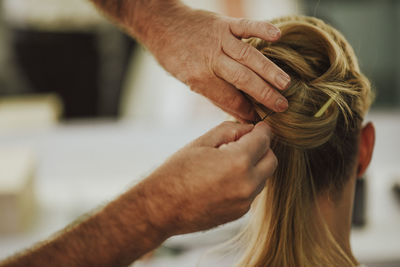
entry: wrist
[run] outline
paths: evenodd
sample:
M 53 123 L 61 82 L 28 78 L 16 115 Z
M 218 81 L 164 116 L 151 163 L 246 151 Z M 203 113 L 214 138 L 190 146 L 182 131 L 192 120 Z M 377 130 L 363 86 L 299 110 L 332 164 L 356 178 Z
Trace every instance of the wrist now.
M 158 204 L 156 205 L 155 203 L 159 203 L 160 196 L 155 193 L 149 191 L 147 186 L 145 182 L 139 184 L 126 193 L 128 194 L 127 198 L 132 199 L 135 201 L 133 209 L 137 210 L 139 214 L 141 214 L 142 218 L 141 222 L 143 226 L 142 231 L 147 235 L 148 241 L 154 248 L 161 244 L 164 241 L 171 236 L 171 235 L 167 229 L 168 229 L 166 222 L 160 219 L 162 211 Z
M 121 247 L 118 250 L 123 253 L 133 256 L 140 256 L 139 254 L 143 254 L 155 249 L 165 241 L 169 236 L 163 228 L 154 223 L 151 212 L 149 212 L 148 202 L 152 200 L 148 197 L 142 184 L 140 183 L 123 194 L 118 198 L 109 204 L 101 211 L 97 214 L 95 220 L 113 222 L 113 226 L 116 225 L 119 227 L 108 227 L 113 230 L 110 239 L 116 239 Z M 139 245 L 134 243 L 140 240 L 140 248 L 135 246 Z
M 182 16 L 190 11 L 190 8 L 176 0 L 154 0 L 142 1 L 126 1 L 125 7 L 126 11 L 123 17 L 123 23 L 129 33 L 138 39 L 141 43 L 152 51 L 157 49 L 157 43 L 162 43 L 162 39 L 178 24 L 181 22 Z
M 179 225 L 178 212 L 176 200 L 175 190 L 169 185 L 161 181 L 169 181 L 167 172 L 159 173 L 156 170 L 154 173 L 139 185 L 137 189 L 141 192 L 141 197 L 143 201 L 144 214 L 146 214 L 147 223 L 149 224 L 154 231 L 158 233 L 159 238 L 166 239 L 178 233 L 180 227 Z

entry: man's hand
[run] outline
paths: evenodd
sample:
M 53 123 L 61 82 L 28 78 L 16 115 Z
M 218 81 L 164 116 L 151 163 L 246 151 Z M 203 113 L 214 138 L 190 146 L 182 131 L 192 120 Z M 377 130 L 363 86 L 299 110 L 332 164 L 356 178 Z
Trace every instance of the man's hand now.
M 71 225 L 51 238 L 22 253 L 0 262 L 1 267 L 21 266 L 125 266 L 157 247 L 167 238 L 173 235 L 204 230 L 238 218 L 247 212 L 254 198 L 264 187 L 265 181 L 275 170 L 277 161 L 273 153 L 269 148 L 270 136 L 270 129 L 263 121 L 255 126 L 226 122 L 210 131 L 176 153 L 164 164 L 146 179 L 117 198 L 102 209 L 82 220 Z
M 276 89 L 284 90 L 290 82 L 290 77 L 256 49 L 248 44 L 241 41 L 240 38 L 258 37 L 267 41 L 275 41 L 280 38 L 280 30 L 268 22 L 255 21 L 225 17 L 209 12 L 191 9 L 175 0 L 165 0 L 139 1 L 117 0 L 110 1 L 98 0 L 92 0 L 104 11 L 110 15 L 126 29 L 129 33 L 140 41 L 149 49 L 164 68 L 177 78 L 189 86 L 192 90 L 201 94 L 208 98 L 215 104 L 241 121 L 256 121 L 258 116 L 249 100 L 244 96 L 243 92 L 254 98 L 258 102 L 277 112 L 285 111 L 288 105 L 287 101 Z
M 253 200 L 264 187 L 267 178 L 272 175 L 277 165 L 277 159 L 269 147 L 270 141 L 270 129 L 263 121 L 254 126 L 229 122 L 225 122 L 207 133 L 182 149 L 172 156 L 165 164 L 160 167 L 148 178 L 139 185 L 144 195 L 151 225 L 168 236 L 178 234 L 193 232 L 207 229 L 231 221 L 240 217 L 248 211 Z
M 246 93 L 262 104 L 277 112 L 285 111 L 288 105 L 287 100 L 274 89 L 276 88 L 283 90 L 289 85 L 290 77 L 256 49 L 248 44 L 241 41 L 240 38 L 258 37 L 268 41 L 276 41 L 280 36 L 280 30 L 268 22 L 253 21 L 245 19 L 236 19 L 224 17 L 208 12 L 187 9 L 177 12 L 167 29 L 150 43 L 149 48 L 163 67 L 173 75 L 186 84 L 194 91 L 201 94 L 210 99 L 213 103 L 242 121 L 255 121 L 257 117 L 252 104 L 243 96 L 242 92 Z

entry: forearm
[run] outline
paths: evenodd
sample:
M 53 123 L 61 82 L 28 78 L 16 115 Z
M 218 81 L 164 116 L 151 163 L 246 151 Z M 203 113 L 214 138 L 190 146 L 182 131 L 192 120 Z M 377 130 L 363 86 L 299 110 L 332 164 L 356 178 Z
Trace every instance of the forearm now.
M 148 200 L 141 190 L 140 185 L 130 190 L 82 222 L 69 227 L 61 233 L 34 248 L 13 257 L 5 261 L 1 266 L 108 266 L 124 266 L 129 264 L 143 255 L 159 246 L 167 237 L 160 229 L 155 229 L 151 222 L 146 205 Z
M 173 235 L 182 234 L 205 230 L 239 218 L 247 212 L 254 198 L 264 186 L 266 177 L 271 177 L 278 163 L 273 153 L 269 148 L 270 129 L 266 123 L 261 122 L 255 126 L 230 122 L 226 122 L 216 127 L 178 151 L 146 179 L 88 218 L 76 223 L 54 237 L 25 252 L 4 261 L 0 266 L 6 267 L 19 266 L 125 266 L 157 247 L 167 238 Z M 260 147 L 264 149 L 264 153 L 260 151 Z
M 188 8 L 177 0 L 91 0 L 99 9 L 128 32 L 132 36 L 137 39 L 146 46 L 150 46 L 150 43 L 159 38 L 171 24 L 171 22 L 176 20 L 176 15 Z

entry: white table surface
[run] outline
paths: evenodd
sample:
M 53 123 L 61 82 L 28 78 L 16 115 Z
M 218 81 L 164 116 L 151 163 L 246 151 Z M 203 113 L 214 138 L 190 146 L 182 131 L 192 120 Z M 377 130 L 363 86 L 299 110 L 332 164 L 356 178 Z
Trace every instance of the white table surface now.
M 0 147 L 24 146 L 33 148 L 38 158 L 36 188 L 39 210 L 35 224 L 29 232 L 17 235 L 0 236 L 0 258 L 5 257 L 44 238 L 58 230 L 84 213 L 106 202 L 144 177 L 176 150 L 217 124 L 217 119 L 212 121 L 169 125 L 141 121 L 131 122 L 80 122 L 65 124 L 46 130 L 36 130 L 0 135 Z M 365 228 L 353 231 L 352 242 L 354 253 L 363 262 L 390 260 L 400 260 L 400 203 L 396 201 L 391 189 L 394 182 L 400 180 L 400 141 L 400 113 L 387 113 L 381 112 L 368 116 L 375 124 L 377 131 L 376 147 L 373 160 L 368 173 L 368 198 L 367 209 L 368 223 Z M 201 233 L 177 238 L 169 242 L 175 244 L 180 242 L 189 246 L 198 244 L 202 245 L 176 258 L 164 258 L 134 265 L 141 266 L 195 266 L 205 249 L 204 244 L 213 243 L 213 238 L 219 234 Z M 211 256 L 206 266 L 225 266 L 223 262 L 211 261 Z M 224 226 L 216 230 L 224 233 Z

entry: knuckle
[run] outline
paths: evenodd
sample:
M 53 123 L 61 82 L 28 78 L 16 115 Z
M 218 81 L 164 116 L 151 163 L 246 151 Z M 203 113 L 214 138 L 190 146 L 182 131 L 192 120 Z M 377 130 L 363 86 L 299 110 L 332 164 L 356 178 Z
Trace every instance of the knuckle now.
M 219 33 L 223 33 L 230 32 L 231 30 L 232 25 L 234 21 L 230 18 L 219 18 L 215 20 L 214 21 L 215 29 L 219 30 Z
M 236 171 L 237 171 L 243 174 L 243 172 L 247 172 L 249 169 L 251 162 L 249 155 L 243 154 L 236 158 L 234 166 L 235 166 Z
M 251 26 L 252 22 L 251 21 L 247 19 L 242 18 L 238 20 L 238 24 L 240 25 L 241 30 L 241 34 L 243 35 L 247 35 L 248 31 L 252 25 Z
M 264 88 L 260 93 L 260 101 L 263 103 L 265 103 L 269 101 L 273 98 L 274 92 L 272 88 L 268 87 Z
M 233 81 L 233 85 L 235 85 L 241 89 L 242 89 L 243 86 L 249 82 L 250 78 L 250 76 L 246 71 L 242 70 L 238 70 L 233 74 L 232 81 Z
M 250 46 L 251 45 L 243 44 L 238 55 L 238 60 L 244 62 L 249 60 L 251 52 L 252 47 Z
M 238 18 L 237 20 L 238 24 L 243 25 L 241 26 L 245 26 L 248 25 L 248 21 L 249 23 L 248 19 L 244 18 Z
M 225 121 L 220 124 L 220 127 L 224 132 L 226 136 L 224 137 L 228 137 L 235 131 L 237 130 L 234 128 L 236 123 L 235 123 L 231 121 Z
M 262 71 L 265 73 L 269 73 L 273 71 L 273 64 L 272 66 L 271 62 L 267 61 L 263 64 L 262 69 Z
M 234 128 L 235 129 L 231 129 L 231 136 L 235 139 L 233 140 L 237 140 L 239 137 L 239 133 L 238 129 Z

